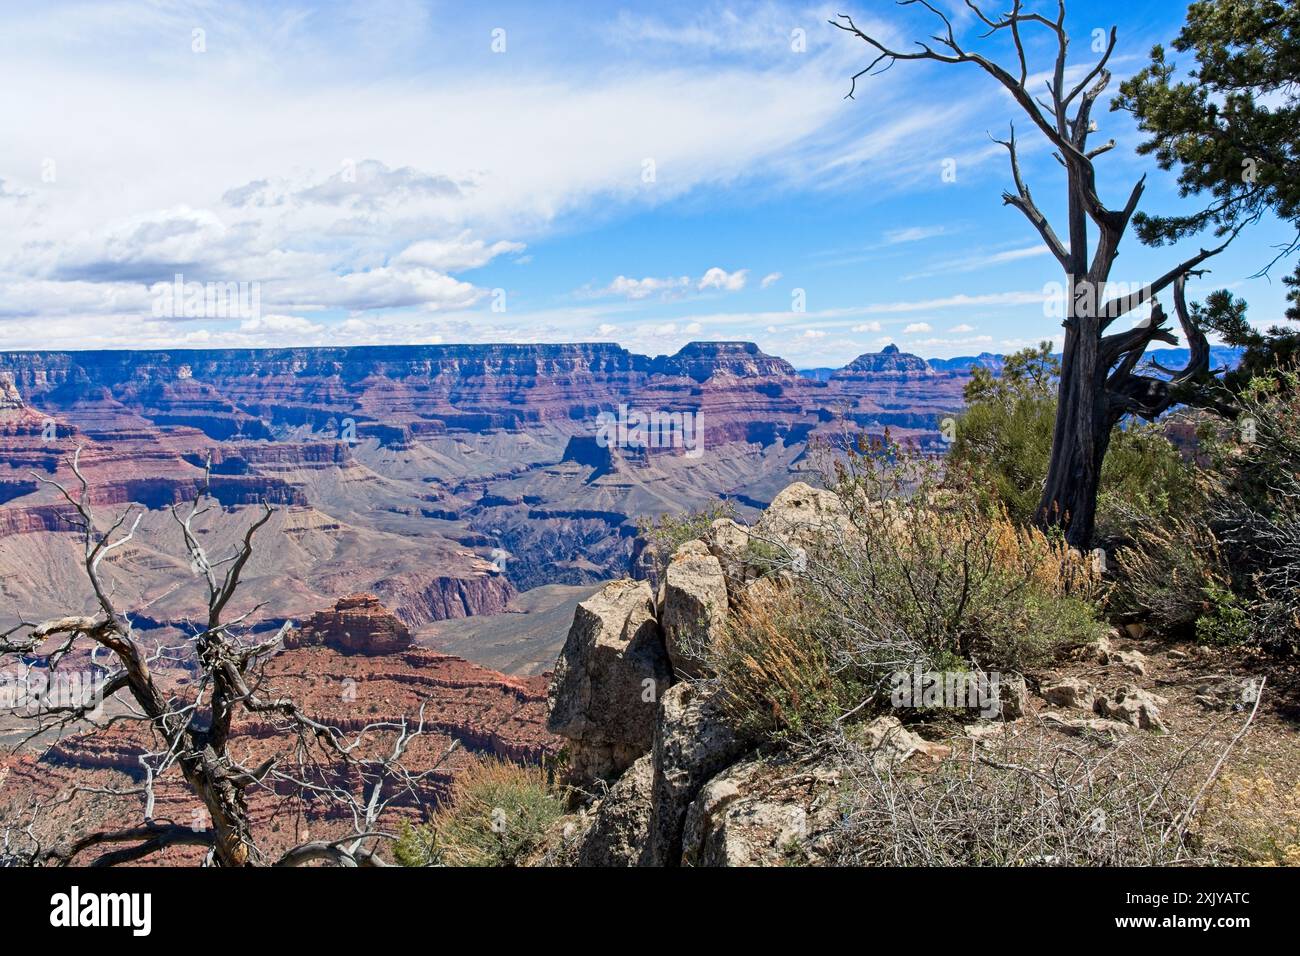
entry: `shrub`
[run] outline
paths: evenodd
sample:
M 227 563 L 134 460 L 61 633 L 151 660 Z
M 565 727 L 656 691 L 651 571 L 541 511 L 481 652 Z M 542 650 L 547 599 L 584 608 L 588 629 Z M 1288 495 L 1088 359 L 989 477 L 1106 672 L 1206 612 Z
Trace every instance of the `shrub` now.
M 1300 370 L 1279 368 L 1272 376 L 1254 378 L 1238 398 L 1240 413 L 1236 422 L 1222 430 L 1210 447 L 1222 477 L 1214 499 L 1219 536 L 1233 572 L 1233 588 L 1254 620 L 1253 640 L 1270 650 L 1295 652 L 1300 646 Z
M 920 774 L 884 763 L 847 736 L 837 740 L 843 773 L 841 814 L 830 841 L 829 864 L 871 866 L 1140 866 L 1222 862 L 1222 846 L 1183 838 L 1183 820 L 1192 810 L 1199 778 L 1184 767 L 1191 751 L 1150 738 L 1102 747 L 1085 740 L 1064 749 L 1052 732 L 1041 729 L 1002 736 L 985 747 L 958 748 L 931 772 Z
M 895 446 L 851 448 L 831 464 L 827 482 L 845 504 L 844 521 L 830 523 L 807 542 L 799 567 L 792 565 L 783 542 L 761 540 L 749 552 L 769 577 L 740 600 L 711 662 L 733 717 L 750 728 L 773 736 L 821 732 L 851 715 L 866 715 L 885 702 L 892 674 L 912 669 L 1020 671 L 1046 663 L 1058 650 L 1097 638 L 1103 631 L 1093 603 L 1101 598 L 1098 570 L 1056 535 L 1018 527 L 970 491 L 939 487 L 937 465 Z
M 736 513 L 731 501 L 722 500 L 710 503 L 703 508 L 682 513 L 666 514 L 653 518 L 642 518 L 637 521 L 638 534 L 645 544 L 642 560 L 647 562 L 647 569 L 651 576 L 652 583 L 656 584 L 663 576 L 669 559 L 679 546 L 689 541 L 706 537 L 715 521 L 722 518 L 734 518 Z
M 1026 349 L 1007 357 L 1001 376 L 994 377 L 987 369 L 975 368 L 965 391 L 966 409 L 958 420 L 955 439 L 949 457 L 952 467 L 966 469 L 979 478 L 991 499 L 1001 505 L 1017 523 L 1030 523 L 1038 504 L 1049 463 L 1056 408 L 1055 382 L 1060 370 L 1059 361 L 1052 356 L 1050 343 L 1043 342 L 1037 349 Z
M 1220 551 L 1219 543 L 1212 530 L 1203 520 L 1176 518 L 1165 524 L 1140 529 L 1133 544 L 1116 552 L 1116 560 L 1121 584 L 1117 592 L 1117 604 L 1126 610 L 1147 615 L 1154 627 L 1170 637 L 1190 637 L 1202 615 L 1212 610 L 1210 595 L 1228 591 L 1230 577 Z
M 743 601 L 729 616 L 725 637 L 714 652 L 712 666 L 719 676 L 722 705 L 736 726 L 749 735 L 782 737 L 812 735 L 832 725 L 857 693 L 852 674 L 837 674 L 833 662 L 843 641 L 825 607 L 813 603 L 816 595 L 792 588 L 775 586 L 762 594 Z
M 394 858 L 403 866 L 517 866 L 542 844 L 547 830 L 563 813 L 563 799 L 549 788 L 544 768 L 525 766 L 493 758 L 483 758 L 461 771 L 453 782 L 448 801 L 437 810 L 427 826 L 406 826 L 394 845 Z

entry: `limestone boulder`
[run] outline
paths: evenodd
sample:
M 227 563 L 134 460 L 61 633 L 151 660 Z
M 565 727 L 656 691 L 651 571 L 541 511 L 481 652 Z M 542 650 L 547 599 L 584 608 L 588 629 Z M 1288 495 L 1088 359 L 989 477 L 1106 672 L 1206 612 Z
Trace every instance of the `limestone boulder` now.
M 843 502 L 835 493 L 824 489 L 817 489 L 803 482 L 796 482 L 783 490 L 775 497 L 753 528 L 752 537 L 762 544 L 793 550 L 806 548 L 815 543 L 828 543 L 852 534 L 852 526 Z
M 1132 728 L 1128 723 L 1101 717 L 1085 718 L 1072 718 L 1053 712 L 1043 712 L 1039 719 L 1045 727 L 1073 736 L 1101 736 L 1113 739 L 1127 734 Z
M 672 682 L 672 673 L 660 628 L 654 616 L 650 585 L 644 581 L 614 581 L 578 606 L 550 685 L 548 730 L 569 740 L 571 780 L 580 786 L 590 781 L 614 779 L 652 747 L 658 701 Z
M 590 824 L 581 837 L 576 859 L 577 865 L 595 867 L 631 867 L 644 865 L 648 859 L 651 806 L 653 787 L 653 761 L 648 753 L 633 762 L 609 791 L 590 812 Z
M 793 862 L 811 864 L 824 857 L 840 808 L 840 773 L 819 765 L 793 773 L 789 767 L 768 765 L 763 759 L 755 757 L 740 761 L 707 783 L 687 812 L 683 838 L 683 866 L 773 866 Z
M 749 742 L 729 724 L 718 703 L 715 691 L 701 682 L 682 682 L 671 687 L 662 699 L 654 736 L 653 755 L 653 786 L 648 859 L 653 866 L 677 866 L 681 860 L 683 832 L 687 811 L 704 784 L 743 755 L 749 749 Z
M 665 572 L 661 616 L 668 659 L 677 675 L 698 676 L 704 672 L 708 648 L 717 644 L 724 636 L 728 609 L 728 594 L 726 578 L 720 561 L 702 541 L 692 541 L 680 546 L 673 556 Z
M 1167 703 L 1167 699 L 1144 690 L 1136 685 L 1129 684 L 1118 688 L 1108 696 L 1102 695 L 1097 697 L 1094 703 L 1094 710 L 1101 717 L 1119 721 L 1134 727 L 1159 733 L 1167 733 L 1167 728 L 1160 717 L 1159 706 Z
M 949 746 L 928 741 L 904 727 L 899 719 L 891 715 L 885 715 L 875 719 L 862 729 L 862 742 L 870 753 L 872 762 L 881 769 L 907 760 L 918 754 L 932 762 L 939 762 L 951 754 Z
M 1259 684 L 1256 678 L 1227 678 L 1218 681 L 1205 684 L 1196 688 L 1195 701 L 1203 707 L 1210 710 L 1222 710 L 1245 711 L 1253 708 L 1259 696 Z
M 730 586 L 738 586 L 744 583 L 748 576 L 749 569 L 747 565 L 750 536 L 750 529 L 729 518 L 722 518 L 713 522 L 706 541 L 709 551 L 719 562 Z
M 1092 684 L 1080 678 L 1067 677 L 1045 685 L 1041 688 L 1041 695 L 1046 702 L 1054 706 L 1062 707 L 1091 709 L 1096 696 L 1096 691 Z

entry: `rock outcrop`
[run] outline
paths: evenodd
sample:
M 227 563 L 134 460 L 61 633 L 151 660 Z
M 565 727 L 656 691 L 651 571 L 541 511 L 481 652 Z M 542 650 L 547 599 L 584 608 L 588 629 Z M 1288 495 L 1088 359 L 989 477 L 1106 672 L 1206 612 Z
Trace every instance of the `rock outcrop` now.
M 741 756 L 748 748 L 747 743 L 722 716 L 716 700 L 703 685 L 687 682 L 675 685 L 664 695 L 654 736 L 652 759 L 654 774 L 649 831 L 649 863 L 658 866 L 676 866 L 681 860 L 683 831 L 688 810 L 706 782 Z
M 781 585 L 764 576 L 750 545 L 756 541 L 796 548 L 847 530 L 848 516 L 835 494 L 797 482 L 778 494 L 752 530 L 728 518 L 715 521 L 702 539 L 682 543 L 669 559 L 656 602 L 646 581 L 618 580 L 579 605 L 551 683 L 549 730 L 567 739 L 570 778 L 580 793 L 565 843 L 580 865 L 645 866 L 714 865 L 768 865 L 789 859 L 813 862 L 824 849 L 835 820 L 838 774 L 825 767 L 774 771 L 769 757 L 726 713 L 715 676 L 707 673 L 707 651 L 727 638 L 727 615 L 741 601 Z M 928 767 L 950 756 L 950 747 L 927 741 L 893 716 L 882 716 L 864 727 L 859 743 L 879 768 L 893 768 L 910 759 Z M 1016 678 L 1007 689 L 1013 691 L 1002 716 L 1012 720 L 1024 710 L 1024 680 Z
M 396 653 L 410 647 L 413 642 L 412 634 L 405 624 L 372 594 L 356 594 L 340 599 L 332 608 L 316 612 L 300 628 L 288 630 L 283 640 L 285 648 L 292 649 L 302 647 L 323 646 L 348 654 L 380 655 Z
M 22 398 L 11 374 L 7 373 L 0 373 L 0 410 L 18 409 L 24 406 Z
M 590 824 L 582 836 L 577 853 L 577 865 L 596 867 L 627 867 L 647 865 L 649 860 L 651 809 L 654 775 L 651 757 L 647 755 L 637 759 L 619 779 L 597 806 Z
M 812 487 L 801 481 L 788 486 L 776 496 L 754 527 L 750 537 L 760 542 L 793 551 L 806 546 L 817 540 L 851 533 L 851 526 L 842 501 L 833 492 Z
M 570 775 L 577 786 L 587 786 L 598 780 L 613 780 L 651 747 L 658 701 L 672 683 L 672 673 L 648 582 L 614 581 L 579 606 L 551 680 L 549 730 L 569 740 Z
M 728 591 L 722 563 L 702 541 L 691 541 L 681 546 L 670 559 L 664 576 L 661 615 L 667 653 L 675 673 L 680 676 L 699 676 L 702 672 L 702 650 L 715 644 L 722 638 L 728 607 Z

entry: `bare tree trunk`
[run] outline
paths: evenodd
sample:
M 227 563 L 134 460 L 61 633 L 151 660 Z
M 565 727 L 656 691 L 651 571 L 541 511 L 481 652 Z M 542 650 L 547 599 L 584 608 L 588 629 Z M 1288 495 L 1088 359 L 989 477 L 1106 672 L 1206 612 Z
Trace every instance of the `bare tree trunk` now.
M 1101 335 L 1093 330 L 1098 323 L 1096 317 L 1076 317 L 1078 329 L 1070 328 L 1065 340 L 1051 457 L 1036 518 L 1041 527 L 1063 527 L 1069 544 L 1082 550 L 1090 546 L 1094 531 L 1102 466 L 1116 419 L 1106 398 L 1106 370 L 1096 347 Z
M 1049 144 L 1067 176 L 1068 229 L 1063 240 L 1036 203 L 1021 171 L 1014 125 L 1006 142 L 1015 189 L 1003 193 L 1003 202 L 1022 211 L 1065 273 L 1065 332 L 1057 412 L 1049 468 L 1036 516 L 1040 526 L 1064 528 L 1069 544 L 1084 550 L 1092 544 L 1102 466 L 1113 428 L 1128 413 L 1154 420 L 1209 375 L 1209 348 L 1203 334 L 1190 317 L 1182 294 L 1187 276 L 1200 274 L 1196 266 L 1223 250 L 1242 228 L 1239 224 L 1218 247 L 1202 250 L 1136 291 L 1107 298 L 1106 288 L 1118 250 L 1145 187 L 1139 179 L 1122 208 L 1108 208 L 1098 194 L 1094 161 L 1115 147 L 1115 139 L 1091 148 L 1092 108 L 1112 79 L 1107 65 L 1118 40 L 1113 26 L 1100 57 L 1072 87 L 1068 80 L 1065 0 L 1058 0 L 1055 18 L 1025 8 L 1024 0 L 1012 0 L 1012 10 L 995 17 L 984 12 L 974 0 L 966 0 L 966 7 L 982 25 L 978 42 L 997 37 L 1010 40 L 1014 58 L 1007 66 L 962 45 L 948 16 L 926 0 L 899 0 L 902 7 L 918 5 L 940 20 L 942 30 L 906 49 L 895 49 L 858 27 L 849 15 L 839 15 L 831 24 L 863 40 L 877 53 L 869 65 L 853 76 L 848 97 L 852 97 L 859 79 L 901 61 L 917 60 L 978 67 L 1002 86 Z M 1136 373 L 1144 352 L 1155 341 L 1177 345 L 1156 295 L 1171 287 L 1175 308 L 1192 354 L 1186 367 L 1163 378 Z M 1056 54 L 1044 95 L 1030 89 L 1031 71 L 1023 32 L 1044 29 L 1055 39 Z M 1106 333 L 1113 321 L 1145 306 L 1151 309 L 1150 319 L 1127 331 Z M 1095 248 L 1090 256 L 1090 229 L 1095 235 Z

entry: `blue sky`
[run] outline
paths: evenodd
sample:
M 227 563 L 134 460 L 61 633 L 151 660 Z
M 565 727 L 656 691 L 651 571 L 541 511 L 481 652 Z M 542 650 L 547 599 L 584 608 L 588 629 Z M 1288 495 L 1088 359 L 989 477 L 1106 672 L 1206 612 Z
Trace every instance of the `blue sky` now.
M 696 339 L 749 339 L 801 366 L 838 365 L 890 341 L 929 357 L 1010 350 L 1060 333 L 1042 298 L 1059 271 L 1024 218 L 999 200 L 1010 180 L 1005 151 L 991 142 L 1017 114 L 1012 102 L 976 68 L 900 63 L 845 100 L 849 76 L 870 61 L 865 45 L 825 22 L 842 11 L 899 43 L 923 34 L 928 14 L 873 2 L 828 7 L 773 3 L 537 4 L 6 3 L 0 71 L 0 348 L 191 347 L 398 343 L 609 341 L 655 355 Z M 1093 31 L 1119 26 L 1112 90 L 1182 23 L 1181 2 L 1076 2 L 1070 25 L 1078 71 L 1091 67 Z M 1279 278 L 1252 278 L 1290 232 L 1271 221 L 1247 231 L 1190 292 L 1226 286 L 1248 299 L 1258 324 L 1275 321 L 1286 298 Z M 1138 175 L 1150 172 L 1143 208 L 1153 212 L 1182 209 L 1172 178 L 1133 152 L 1139 136 L 1127 116 L 1098 109 L 1098 140 L 1115 137 L 1119 147 L 1097 162 L 1104 198 L 1120 206 Z M 257 291 L 257 307 L 235 317 L 169 311 L 159 296 L 178 272 L 186 282 L 240 282 Z M 1023 118 L 1018 124 L 1025 175 L 1048 216 L 1061 221 L 1061 170 Z M 1144 248 L 1129 236 L 1112 278 L 1135 286 L 1165 271 L 1184 250 Z M 975 43 L 964 3 L 949 2 L 959 32 Z

